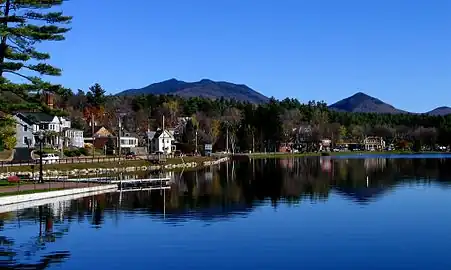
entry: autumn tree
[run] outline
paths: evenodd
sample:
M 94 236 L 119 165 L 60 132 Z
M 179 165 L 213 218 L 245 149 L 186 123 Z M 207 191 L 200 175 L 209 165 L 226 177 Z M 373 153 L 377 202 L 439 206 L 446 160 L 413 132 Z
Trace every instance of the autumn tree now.
M 14 148 L 16 144 L 15 129 L 15 125 L 10 123 L 14 122 L 13 121 L 12 117 L 9 116 L 5 117 L 5 121 L 0 121 L 0 143 L 4 144 L 2 145 L 1 145 L 0 149 L 4 148 L 9 150 Z

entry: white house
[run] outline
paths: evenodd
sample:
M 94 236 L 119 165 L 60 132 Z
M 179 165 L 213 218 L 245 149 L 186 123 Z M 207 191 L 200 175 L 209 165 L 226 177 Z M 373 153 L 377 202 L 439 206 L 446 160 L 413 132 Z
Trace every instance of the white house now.
M 365 150 L 368 151 L 379 151 L 384 149 L 385 147 L 385 142 L 382 137 L 370 136 L 369 136 L 364 139 Z
M 130 132 L 126 131 L 122 131 L 122 133 L 120 137 L 120 143 L 121 151 L 125 152 L 127 151 L 131 151 L 133 147 L 134 148 L 138 147 L 138 136 Z
M 19 121 L 16 130 L 16 137 L 31 137 L 32 145 L 35 145 L 37 141 L 35 134 L 36 132 L 41 131 L 47 133 L 45 144 L 54 146 L 55 147 L 61 147 L 64 140 L 63 136 L 69 138 L 69 144 L 73 141 L 75 147 L 83 147 L 79 142 L 78 144 L 80 132 L 67 132 L 65 131 L 71 128 L 71 121 L 64 117 L 54 116 L 40 112 L 22 112 L 15 115 L 16 122 Z M 17 138 L 20 143 L 17 147 L 23 147 L 24 138 Z M 28 123 L 27 127 L 23 126 L 24 123 Z M 32 132 L 28 132 L 30 127 L 32 128 Z M 83 140 L 82 130 L 81 132 L 81 140 Z M 71 135 L 69 137 L 65 135 Z M 80 145 L 82 146 L 75 146 L 76 145 Z
M 164 130 L 164 131 L 160 129 L 155 132 L 151 132 L 153 131 L 147 133 L 148 138 L 150 141 L 150 149 L 149 149 L 151 153 L 160 152 L 167 154 L 172 154 L 175 150 L 175 145 L 173 144 L 175 140 L 173 135 L 170 131 L 166 130 Z
M 84 146 L 84 141 L 83 132 L 84 131 L 75 129 L 67 128 L 69 129 L 65 129 L 64 133 L 65 141 L 65 145 L 66 147 L 70 147 L 83 148 Z

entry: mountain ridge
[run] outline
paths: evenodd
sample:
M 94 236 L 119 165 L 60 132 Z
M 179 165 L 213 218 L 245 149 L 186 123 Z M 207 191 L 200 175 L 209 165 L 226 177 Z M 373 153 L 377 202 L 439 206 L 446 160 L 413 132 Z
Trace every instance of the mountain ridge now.
M 227 99 L 235 99 L 241 101 L 246 101 L 259 104 L 268 102 L 269 98 L 244 84 L 237 84 L 224 81 L 215 81 L 208 79 L 201 79 L 200 81 L 192 82 L 186 82 L 173 78 L 164 81 L 151 84 L 142 88 L 130 89 L 119 92 L 117 95 L 121 96 L 126 95 L 153 94 L 157 95 L 166 94 L 170 94 L 188 98 L 191 97 L 201 97 L 215 99 L 223 97 Z
M 351 96 L 338 101 L 328 106 L 329 109 L 341 112 L 379 113 L 398 114 L 402 113 L 419 114 L 427 114 L 431 115 L 440 116 L 451 114 L 451 108 L 446 106 L 441 106 L 426 112 L 410 112 L 396 108 L 396 107 L 379 99 L 368 95 L 362 92 L 358 92 Z
M 206 98 L 217 99 L 222 97 L 228 99 L 234 99 L 240 101 L 246 101 L 251 103 L 260 104 L 268 102 L 270 98 L 251 88 L 244 84 L 239 84 L 223 81 L 214 81 L 206 78 L 193 82 L 188 82 L 172 78 L 164 81 L 153 83 L 141 88 L 134 88 L 122 91 L 116 94 L 117 96 L 146 94 L 163 95 L 176 95 L 187 98 L 194 97 L 202 97 Z M 410 112 L 397 108 L 390 104 L 362 92 L 358 92 L 353 95 L 338 101 L 328 106 L 332 110 L 344 112 L 378 113 L 401 114 L 399 113 L 426 114 L 438 116 L 451 114 L 451 107 L 441 106 L 426 112 L 421 113 L 417 112 Z

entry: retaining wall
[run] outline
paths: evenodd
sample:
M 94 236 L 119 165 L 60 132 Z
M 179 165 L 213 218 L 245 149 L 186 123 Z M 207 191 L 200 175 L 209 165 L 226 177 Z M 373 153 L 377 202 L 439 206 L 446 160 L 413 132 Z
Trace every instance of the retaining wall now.
M 67 196 L 80 194 L 91 193 L 89 192 L 112 191 L 117 190 L 118 186 L 116 185 L 100 185 L 98 186 L 82 188 L 75 188 L 63 190 L 44 192 L 33 193 L 33 194 L 16 195 L 0 197 L 0 207 L 15 204 L 35 201 L 54 198 Z M 51 201 L 54 202 L 54 200 Z

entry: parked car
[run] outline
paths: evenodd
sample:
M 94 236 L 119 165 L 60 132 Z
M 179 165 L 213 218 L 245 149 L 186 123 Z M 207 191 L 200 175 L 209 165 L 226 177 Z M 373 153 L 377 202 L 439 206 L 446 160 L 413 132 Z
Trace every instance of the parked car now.
M 126 154 L 126 159 L 131 159 L 136 158 L 136 154 L 134 152 L 130 152 Z
M 44 164 L 48 164 L 57 163 L 55 162 L 59 161 L 60 157 L 56 154 L 52 153 L 45 153 L 43 154 L 42 155 L 42 159 Z

